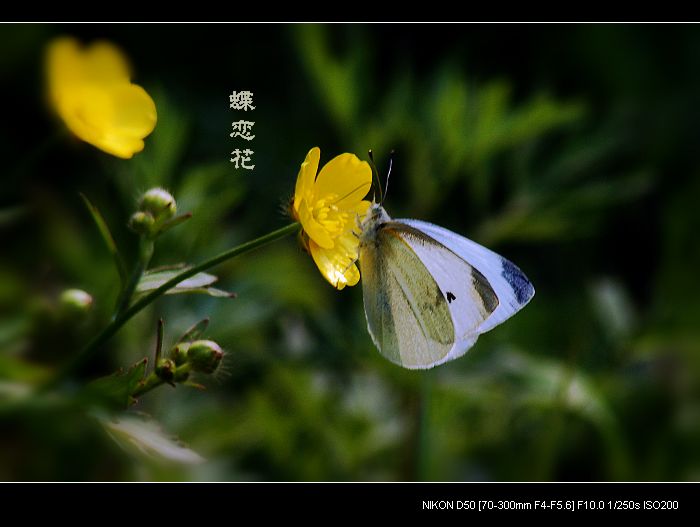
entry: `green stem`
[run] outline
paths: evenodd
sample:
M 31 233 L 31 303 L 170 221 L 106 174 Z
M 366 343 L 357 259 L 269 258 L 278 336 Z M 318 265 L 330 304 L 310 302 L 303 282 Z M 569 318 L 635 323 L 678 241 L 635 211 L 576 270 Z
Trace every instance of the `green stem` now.
M 295 222 L 268 234 L 230 249 L 199 264 L 183 271 L 157 288 L 145 295 L 117 316 L 74 357 L 60 369 L 54 378 L 49 381 L 45 388 L 51 387 L 68 377 L 86 361 L 96 350 L 116 333 L 125 323 L 155 300 L 184 280 L 219 264 L 290 234 L 297 232 L 301 226 Z
M 138 385 L 131 394 L 132 397 L 136 398 L 141 396 L 166 382 L 153 372 L 143 381 Z M 186 363 L 176 368 L 174 376 L 175 382 L 183 382 L 176 379 L 186 379 L 191 370 L 191 364 Z
M 143 274 L 151 260 L 154 249 L 154 241 L 149 238 L 142 238 L 140 242 L 139 253 L 139 258 L 120 296 L 115 314 L 116 319 L 127 309 L 140 280 Z
M 132 397 L 136 398 L 161 385 L 165 382 L 154 373 L 151 373 L 148 377 L 137 386 L 131 394 Z

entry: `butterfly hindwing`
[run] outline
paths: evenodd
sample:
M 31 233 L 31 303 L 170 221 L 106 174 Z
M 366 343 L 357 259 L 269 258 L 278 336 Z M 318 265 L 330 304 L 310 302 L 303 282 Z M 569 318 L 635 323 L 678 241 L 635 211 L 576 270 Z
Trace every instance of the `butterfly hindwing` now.
M 391 361 L 408 368 L 427 368 L 444 361 L 453 347 L 455 332 L 447 300 L 428 270 L 400 233 L 383 225 L 377 230 L 375 239 L 360 247 L 360 264 L 363 287 L 363 295 L 369 331 L 380 352 Z
M 388 287 L 385 287 L 388 272 L 386 259 L 376 250 L 364 250 L 360 248 L 360 270 L 362 279 L 363 299 L 369 334 L 380 352 L 391 361 L 397 364 L 402 365 L 390 302 L 391 295 Z

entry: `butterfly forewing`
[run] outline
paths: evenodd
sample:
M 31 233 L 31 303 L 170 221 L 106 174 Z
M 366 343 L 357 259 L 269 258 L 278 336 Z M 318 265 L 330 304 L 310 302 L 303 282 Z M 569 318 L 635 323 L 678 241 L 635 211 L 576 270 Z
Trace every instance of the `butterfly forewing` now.
M 392 361 L 407 368 L 430 368 L 461 356 L 476 343 L 478 336 L 504 321 L 527 304 L 534 294 L 534 288 L 522 271 L 508 260 L 472 241 L 435 225 L 416 220 L 392 220 L 380 205 L 374 204 L 363 222 L 360 240 L 360 261 L 365 309 L 370 334 L 382 354 Z
M 534 287 L 522 271 L 514 264 L 505 258 L 471 240 L 446 229 L 430 223 L 418 220 L 407 219 L 394 222 L 409 226 L 423 233 L 449 249 L 478 270 L 485 278 L 497 296 L 499 303 L 493 314 L 484 321 L 478 328 L 478 333 L 483 333 L 502 323 L 524 307 L 531 299 L 535 293 Z
M 400 237 L 418 257 L 437 284 L 448 305 L 449 311 L 454 324 L 456 342 L 470 339 L 477 331 L 479 327 L 497 308 L 499 304 L 498 297 L 483 274 L 454 252 L 423 232 L 400 221 L 391 221 L 384 224 L 384 229 Z

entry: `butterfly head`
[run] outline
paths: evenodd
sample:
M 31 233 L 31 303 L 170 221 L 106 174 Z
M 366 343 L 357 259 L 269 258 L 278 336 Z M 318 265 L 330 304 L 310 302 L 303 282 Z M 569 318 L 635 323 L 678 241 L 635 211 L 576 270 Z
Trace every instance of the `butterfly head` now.
M 380 203 L 372 203 L 360 225 L 360 244 L 366 244 L 376 239 L 377 233 L 381 225 L 391 220 L 391 218 Z

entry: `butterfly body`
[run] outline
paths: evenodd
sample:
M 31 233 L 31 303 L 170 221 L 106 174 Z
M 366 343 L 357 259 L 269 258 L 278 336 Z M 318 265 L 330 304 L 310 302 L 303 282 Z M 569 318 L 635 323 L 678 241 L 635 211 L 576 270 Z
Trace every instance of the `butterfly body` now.
M 411 369 L 427 369 L 459 357 L 474 345 L 479 335 L 501 323 L 523 307 L 534 296 L 534 288 L 519 268 L 506 259 L 466 238 L 432 224 L 416 220 L 392 220 L 381 205 L 375 203 L 369 209 L 361 227 L 359 254 L 365 312 L 370 334 L 379 351 L 392 362 Z

